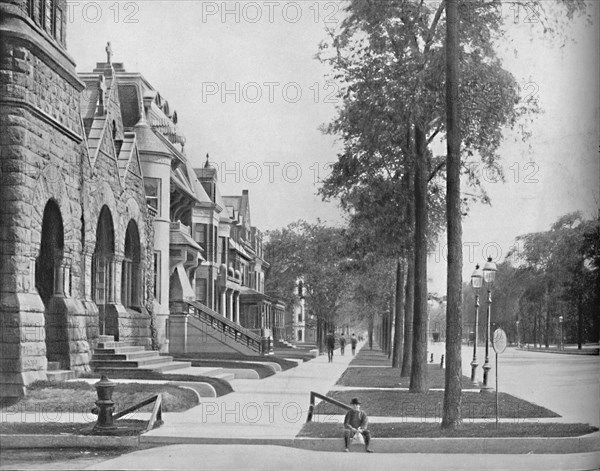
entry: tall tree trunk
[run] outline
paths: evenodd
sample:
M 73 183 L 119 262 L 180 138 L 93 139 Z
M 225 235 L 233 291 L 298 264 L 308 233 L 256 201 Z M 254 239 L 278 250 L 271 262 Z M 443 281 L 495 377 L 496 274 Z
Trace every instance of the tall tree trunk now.
M 389 313 L 389 328 L 387 332 L 387 340 L 388 350 L 387 348 L 388 359 L 390 359 L 392 354 L 393 340 L 393 329 L 395 328 L 394 323 L 394 310 L 390 308 Z
M 427 378 L 427 239 L 427 195 L 428 161 L 425 132 L 421 129 L 420 124 L 415 124 L 416 151 L 415 172 L 415 232 L 414 236 L 415 242 L 415 278 L 414 301 L 414 323 L 412 369 L 410 383 L 410 391 L 419 393 L 428 391 Z
M 372 316 L 369 320 L 368 331 L 368 341 L 370 349 L 371 350 L 372 350 L 373 344 L 373 336 L 374 324 L 374 320 Z
M 579 297 L 578 295 L 577 310 L 578 319 L 577 324 L 577 338 L 578 350 L 582 350 L 583 338 L 583 321 L 584 315 L 581 294 Z
M 413 314 L 414 310 L 414 258 L 413 251 L 409 250 L 407 261 L 405 295 L 405 318 L 404 341 L 404 352 L 401 373 L 401 377 L 410 377 L 412 366 L 412 348 L 414 324 Z
M 457 428 L 461 423 L 461 396 L 462 360 L 461 356 L 462 334 L 462 225 L 460 189 L 460 145 L 461 141 L 458 102 L 459 67 L 458 54 L 459 45 L 458 30 L 458 0 L 447 0 L 446 7 L 447 26 L 446 49 L 446 96 L 447 118 L 447 157 L 446 161 L 447 175 L 447 227 L 448 249 L 447 284 L 446 341 L 446 362 L 442 428 Z
M 405 260 L 399 257 L 397 263 L 395 297 L 395 322 L 393 348 L 392 368 L 401 368 L 403 359 L 404 341 L 404 332 L 405 328 L 404 323 L 405 318 L 404 297 Z
M 546 322 L 545 331 L 545 348 L 549 348 L 550 325 L 550 302 L 549 291 L 548 287 L 546 287 L 546 291 L 544 299 L 545 299 L 545 313 L 546 319 L 545 317 Z
M 533 333 L 533 343 L 535 349 L 537 347 L 538 333 L 538 309 L 536 309 L 534 311 Z

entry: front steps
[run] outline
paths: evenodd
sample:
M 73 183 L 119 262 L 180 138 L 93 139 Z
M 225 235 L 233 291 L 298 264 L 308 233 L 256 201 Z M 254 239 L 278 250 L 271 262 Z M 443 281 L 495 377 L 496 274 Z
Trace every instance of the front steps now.
M 48 362 L 47 367 L 46 375 L 49 382 L 63 382 L 75 378 L 75 372 L 70 370 L 60 370 L 60 362 Z
M 148 371 L 163 372 L 191 367 L 191 362 L 181 361 L 173 361 L 173 356 L 161 356 L 157 351 L 147 350 L 141 346 L 135 346 L 126 341 L 122 342 L 116 342 L 112 336 L 100 336 L 98 345 L 95 349 L 90 365 L 94 370 L 98 372 L 114 370 L 125 371 Z

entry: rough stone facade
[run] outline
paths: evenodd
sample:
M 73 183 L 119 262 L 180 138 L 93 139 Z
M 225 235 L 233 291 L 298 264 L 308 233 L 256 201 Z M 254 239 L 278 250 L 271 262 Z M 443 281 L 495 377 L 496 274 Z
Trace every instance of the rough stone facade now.
M 66 1 L 14 0 L 0 2 L 0 250 L 0 396 L 22 395 L 25 385 L 45 377 L 48 361 L 57 362 L 61 368 L 82 372 L 89 371 L 89 362 L 102 325 L 93 289 L 95 273 L 93 262 L 98 243 L 101 212 L 109 214 L 110 224 L 106 231 L 114 248 L 109 267 L 111 292 L 103 309 L 112 316 L 114 333 L 121 339 L 144 345 L 150 345 L 150 316 L 144 307 L 151 291 L 143 281 L 153 280 L 151 256 L 146 247 L 152 247 L 152 220 L 148 213 L 135 136 L 124 132 L 117 88 L 111 78 L 112 68 L 110 64 L 98 75 L 107 77 L 107 100 L 95 109 L 91 129 L 84 127 L 81 110 L 82 97 L 87 95 L 89 85 L 78 78 L 74 63 L 65 50 Z M 134 236 L 133 251 L 140 260 L 130 261 L 139 306 L 124 307 L 121 299 L 122 280 L 128 227 Z M 56 10 L 48 15 L 43 14 L 48 5 Z

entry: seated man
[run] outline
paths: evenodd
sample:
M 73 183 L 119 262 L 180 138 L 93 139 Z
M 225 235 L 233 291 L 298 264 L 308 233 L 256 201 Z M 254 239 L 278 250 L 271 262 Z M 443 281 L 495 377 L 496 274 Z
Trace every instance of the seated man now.
M 368 425 L 368 418 L 366 413 L 360 410 L 360 403 L 358 398 L 352 398 L 351 403 L 354 410 L 348 411 L 345 417 L 344 422 L 345 432 L 344 430 L 345 452 L 349 452 L 349 446 L 350 440 L 354 435 L 357 432 L 361 433 L 364 438 L 366 452 L 370 453 L 374 452 L 369 447 L 371 437 L 370 433 L 367 429 Z

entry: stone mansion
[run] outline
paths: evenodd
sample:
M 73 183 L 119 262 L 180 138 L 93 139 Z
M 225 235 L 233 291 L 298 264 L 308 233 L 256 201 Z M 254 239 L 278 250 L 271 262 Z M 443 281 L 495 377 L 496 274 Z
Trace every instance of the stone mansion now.
M 0 0 L 0 324 L 0 395 L 15 396 L 23 394 L 26 385 L 46 377 L 49 361 L 74 372 L 88 372 L 100 336 L 111 336 L 118 341 L 171 353 L 235 351 L 246 354 L 267 354 L 284 334 L 284 304 L 264 294 L 265 273 L 269 265 L 264 256 L 261 231 L 252 226 L 248 191 L 236 196 L 221 195 L 217 171 L 208 158 L 201 168 L 193 168 L 185 149 L 185 138 L 177 128 L 178 115 L 171 105 L 140 73 L 127 71 L 122 63 L 113 62 L 109 44 L 105 63 L 100 61 L 92 72 L 76 73 L 75 63 L 66 50 L 66 0 Z

